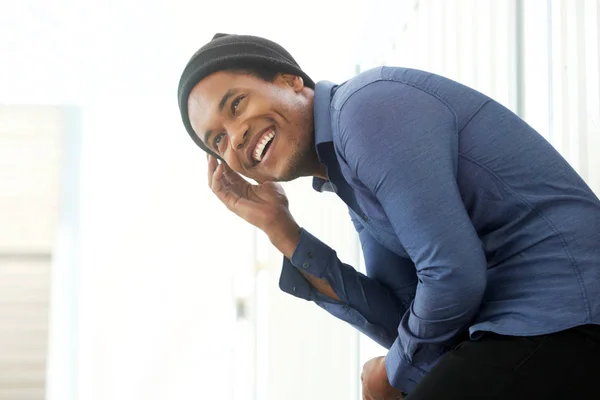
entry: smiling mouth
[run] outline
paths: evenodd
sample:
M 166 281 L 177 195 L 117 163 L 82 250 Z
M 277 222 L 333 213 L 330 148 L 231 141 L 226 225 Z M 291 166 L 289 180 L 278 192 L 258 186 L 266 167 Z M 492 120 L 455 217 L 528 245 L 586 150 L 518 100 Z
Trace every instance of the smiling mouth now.
M 275 132 L 273 128 L 269 128 L 261 137 L 252 153 L 253 159 L 256 163 L 260 163 L 266 154 L 268 149 L 272 143 L 275 136 Z

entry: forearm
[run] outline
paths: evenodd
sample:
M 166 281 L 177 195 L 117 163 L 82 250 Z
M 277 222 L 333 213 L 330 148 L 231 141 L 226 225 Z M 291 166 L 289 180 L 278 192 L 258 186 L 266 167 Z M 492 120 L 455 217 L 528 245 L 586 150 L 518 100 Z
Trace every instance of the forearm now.
M 397 335 L 397 328 L 400 318 L 410 302 L 402 300 L 394 295 L 385 285 L 360 273 L 350 266 L 341 262 L 333 250 L 303 229 L 298 244 L 290 259 L 285 258 L 279 287 L 285 292 L 304 299 L 313 301 L 334 316 L 347 322 L 383 346 L 389 348 Z
M 291 259 L 294 252 L 299 242 L 301 235 L 301 228 L 294 220 L 289 220 L 277 224 L 270 228 L 264 230 L 272 244 L 287 258 Z
M 397 328 L 401 317 L 405 312 L 412 299 L 411 290 L 401 289 L 398 297 L 383 284 L 362 274 L 350 266 L 341 262 L 334 251 L 316 238 L 301 229 L 291 216 L 284 216 L 264 230 L 272 243 L 285 257 L 282 276 L 287 276 L 288 281 L 280 284 L 282 290 L 297 296 L 297 290 L 303 281 L 325 298 L 307 296 L 306 298 L 313 301 L 336 317 L 347 322 L 384 347 L 389 348 L 397 336 Z M 405 275 L 399 271 L 407 267 L 414 271 L 412 265 L 396 265 L 400 277 Z M 405 287 L 411 286 L 412 279 Z
M 320 279 L 302 271 L 300 271 L 301 273 L 318 292 L 327 297 L 340 302 L 340 299 L 331 286 L 328 282 L 323 279 Z

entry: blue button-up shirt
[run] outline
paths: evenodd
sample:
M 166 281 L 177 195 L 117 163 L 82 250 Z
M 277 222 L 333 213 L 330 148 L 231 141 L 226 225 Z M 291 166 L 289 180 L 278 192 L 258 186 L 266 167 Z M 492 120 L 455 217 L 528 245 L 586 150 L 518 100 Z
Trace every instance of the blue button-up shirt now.
M 367 276 L 340 262 L 335 251 L 304 230 L 291 260 L 284 259 L 280 284 L 281 290 L 314 302 L 389 349 L 386 359 L 387 374 L 393 386 L 409 392 L 462 332 L 468 331 L 474 340 L 487 331 L 505 335 L 541 335 L 583 324 L 600 324 L 600 201 L 572 168 L 546 140 L 512 112 L 481 93 L 437 75 L 411 69 L 382 67 L 366 72 L 341 85 L 321 81 L 315 88 L 315 145 L 320 160 L 327 168 L 329 181 L 313 180 L 315 190 L 334 190 L 347 205 L 362 244 Z M 299 270 L 328 281 L 341 301 L 326 298 L 309 285 Z

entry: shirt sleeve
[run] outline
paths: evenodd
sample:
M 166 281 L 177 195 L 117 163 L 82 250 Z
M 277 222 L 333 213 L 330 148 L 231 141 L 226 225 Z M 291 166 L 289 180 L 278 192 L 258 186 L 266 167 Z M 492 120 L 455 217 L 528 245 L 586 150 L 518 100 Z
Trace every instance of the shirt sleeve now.
M 397 327 L 401 317 L 410 303 L 407 299 L 410 294 L 407 285 L 399 285 L 399 290 L 405 294 L 404 298 L 396 296 L 387 287 L 376 280 L 372 279 L 357 271 L 352 267 L 339 260 L 335 251 L 302 228 L 299 244 L 294 251 L 291 260 L 284 258 L 282 271 L 279 284 L 283 291 L 306 300 L 313 301 L 321 307 L 336 317 L 350 324 L 382 346 L 388 349 L 392 346 L 397 335 Z M 305 279 L 300 270 L 318 278 L 326 280 L 341 300 L 340 302 L 322 295 Z
M 415 299 L 400 320 L 397 337 L 386 357 L 387 374 L 392 385 L 404 391 L 410 391 L 438 359 L 452 339 L 469 325 L 479 308 L 486 285 L 487 264 L 480 240 L 461 199 L 457 183 L 458 137 L 455 114 L 440 99 L 420 89 L 399 82 L 379 81 L 366 86 L 353 94 L 341 109 L 338 122 L 341 153 L 358 181 L 373 193 L 383 208 L 397 236 L 415 265 L 418 278 Z
M 365 229 L 360 220 L 351 210 L 349 210 L 350 216 L 357 233 L 358 232 L 364 259 L 366 274 L 370 279 L 373 279 L 385 286 L 402 304 L 402 313 L 408 309 L 415 295 L 417 279 L 415 267 L 411 260 L 400 256 L 383 246 Z M 397 328 L 401 315 L 398 315 L 395 325 L 395 332 L 394 337 L 397 336 Z

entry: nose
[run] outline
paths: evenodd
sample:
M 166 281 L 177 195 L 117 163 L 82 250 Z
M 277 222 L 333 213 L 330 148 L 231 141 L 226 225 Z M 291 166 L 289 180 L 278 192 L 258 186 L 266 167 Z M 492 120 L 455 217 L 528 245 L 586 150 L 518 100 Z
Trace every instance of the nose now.
M 228 130 L 230 134 L 230 142 L 233 150 L 238 150 L 242 148 L 245 143 L 247 139 L 248 133 L 248 129 L 245 125 L 243 125 L 232 127 Z

